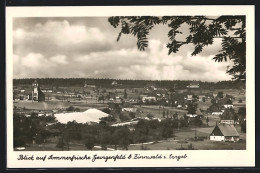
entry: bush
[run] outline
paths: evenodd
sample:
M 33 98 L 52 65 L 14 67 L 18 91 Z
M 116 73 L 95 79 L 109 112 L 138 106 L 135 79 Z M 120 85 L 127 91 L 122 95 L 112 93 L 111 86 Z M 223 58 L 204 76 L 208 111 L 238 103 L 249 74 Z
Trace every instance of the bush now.
M 64 148 L 65 144 L 62 140 L 59 140 L 56 146 L 58 148 Z
M 111 110 L 109 108 L 105 108 L 101 111 L 108 114 L 112 113 L 111 112 Z
M 76 108 L 72 106 L 71 106 L 67 108 L 66 111 L 75 112 L 79 112 L 81 110 L 78 108 Z
M 130 111 L 129 116 L 132 120 L 133 119 L 135 118 L 135 113 L 131 112 Z
M 140 149 L 143 150 L 149 150 L 149 148 L 145 145 L 141 145 Z
M 246 133 L 246 121 L 242 121 L 241 124 L 241 131 L 245 133 Z
M 42 144 L 44 142 L 44 138 L 43 137 L 40 133 L 39 135 L 36 135 L 35 142 L 38 144 Z
M 116 117 L 115 119 L 114 117 L 110 115 L 110 116 L 100 118 L 101 121 L 110 122 L 115 122 L 116 121 Z
M 189 150 L 194 150 L 194 148 L 192 144 L 193 143 L 190 143 L 187 148 Z
M 14 147 L 24 147 L 26 143 L 25 142 L 25 138 L 22 136 L 16 136 L 18 137 L 14 137 Z
M 130 120 L 130 117 L 126 115 L 122 114 L 121 115 L 120 113 L 119 118 L 122 122 L 125 121 Z
M 92 150 L 94 146 L 95 141 L 95 137 L 91 135 L 90 135 L 86 136 L 86 137 L 84 141 L 85 146 L 87 149 Z
M 147 113 L 147 117 L 150 119 L 153 119 L 154 115 L 153 116 L 150 112 L 148 115 Z

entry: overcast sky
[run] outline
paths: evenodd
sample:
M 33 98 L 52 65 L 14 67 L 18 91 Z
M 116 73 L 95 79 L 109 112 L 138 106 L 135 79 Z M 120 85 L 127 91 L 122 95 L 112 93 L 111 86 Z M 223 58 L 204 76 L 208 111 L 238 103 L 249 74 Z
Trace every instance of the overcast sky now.
M 111 26 L 108 21 L 108 18 L 93 17 L 75 18 L 15 18 L 13 25 L 13 48 L 14 78 L 56 78 L 60 77 L 65 78 L 103 78 L 126 79 L 165 80 L 190 80 L 213 81 L 230 80 L 231 76 L 226 73 L 227 66 L 232 64 L 228 62 L 217 63 L 212 60 L 213 56 L 220 50 L 221 39 L 215 39 L 213 45 L 204 48 L 203 52 L 193 57 L 190 55 L 194 48 L 192 45 L 184 45 L 176 54 L 168 55 L 168 50 L 166 47 L 168 40 L 167 34 L 168 30 L 167 26 L 158 26 L 153 29 L 149 36 L 149 47 L 144 51 L 138 51 L 136 43 L 137 39 L 131 35 L 122 35 L 119 42 L 116 41 L 119 31 Z M 185 25 L 182 30 L 185 32 Z

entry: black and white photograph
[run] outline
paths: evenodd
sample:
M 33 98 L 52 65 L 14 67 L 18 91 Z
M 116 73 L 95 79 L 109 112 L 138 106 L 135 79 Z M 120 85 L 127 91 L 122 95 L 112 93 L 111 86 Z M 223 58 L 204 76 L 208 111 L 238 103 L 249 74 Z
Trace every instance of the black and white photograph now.
M 48 15 L 48 10 L 40 9 L 47 15 L 20 15 L 11 17 L 9 32 L 10 47 L 8 65 L 9 82 L 7 87 L 9 92 L 7 96 L 9 102 L 8 115 L 8 147 L 15 155 L 16 161 L 33 159 L 32 152 L 48 153 L 47 159 L 53 153 L 95 153 L 112 155 L 118 153 L 126 152 L 127 156 L 132 152 L 148 153 L 152 156 L 135 155 L 137 159 L 150 159 L 154 157 L 161 157 L 151 155 L 159 151 L 183 154 L 183 160 L 192 152 L 201 153 L 206 156 L 205 152 L 241 152 L 247 156 L 247 152 L 254 141 L 254 123 L 248 123 L 254 121 L 254 99 L 252 102 L 252 86 L 254 78 L 248 78 L 248 73 L 252 74 L 253 65 L 249 70 L 248 62 L 251 66 L 254 60 L 252 47 L 247 47 L 254 45 L 248 36 L 252 29 L 247 29 L 253 26 L 246 10 L 240 14 L 225 13 L 226 8 L 223 13 L 190 13 L 171 14 L 167 10 L 154 13 L 119 13 L 115 12 L 102 15 L 90 15 L 86 9 L 84 17 L 81 13 L 77 15 Z M 60 158 L 51 158 L 50 160 L 63 160 Z M 216 158 L 221 159 L 221 155 Z

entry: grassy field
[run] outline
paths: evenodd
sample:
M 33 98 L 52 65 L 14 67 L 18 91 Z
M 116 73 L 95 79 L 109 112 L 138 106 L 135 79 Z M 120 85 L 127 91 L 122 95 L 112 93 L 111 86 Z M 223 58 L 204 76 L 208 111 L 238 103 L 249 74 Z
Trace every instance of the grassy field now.
M 186 143 L 181 143 L 177 141 L 168 141 L 151 144 L 144 145 L 147 150 L 176 150 L 180 148 L 181 147 L 187 148 L 191 143 L 195 150 L 245 150 L 246 148 L 246 142 L 242 140 L 238 142 L 235 143 L 231 142 L 221 142 L 215 141 L 205 140 L 203 141 L 189 141 Z M 130 145 L 129 150 L 141 150 L 141 145 L 137 146 L 131 146 Z
M 165 115 L 167 110 L 169 111 L 169 114 L 177 113 L 184 114 L 188 112 L 185 110 L 169 107 L 160 108 L 160 110 L 158 105 L 143 105 L 142 107 L 138 107 L 138 111 L 139 110 L 143 113 L 139 113 L 138 116 L 144 117 L 148 116 L 146 115 L 150 113 L 156 118 L 162 118 L 163 116 L 163 111 L 165 111 Z
M 84 111 L 90 108 L 93 108 L 102 109 L 108 106 L 106 105 L 108 104 L 98 103 L 88 103 L 81 101 L 67 102 L 69 101 L 55 101 L 37 102 L 27 102 L 23 101 L 23 102 L 14 103 L 14 106 L 22 108 L 30 109 L 35 110 L 50 110 L 61 109 L 65 109 L 71 106 L 78 108 L 82 111 Z

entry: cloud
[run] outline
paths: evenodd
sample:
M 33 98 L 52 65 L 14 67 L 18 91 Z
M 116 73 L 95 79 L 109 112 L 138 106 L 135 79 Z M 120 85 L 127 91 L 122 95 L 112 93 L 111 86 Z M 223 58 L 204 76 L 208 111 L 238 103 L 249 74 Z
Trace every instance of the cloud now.
M 192 45 L 183 45 L 178 52 L 168 56 L 168 49 L 166 46 L 166 38 L 160 39 L 161 31 L 165 31 L 165 28 L 154 31 L 149 36 L 149 47 L 144 51 L 138 51 L 136 44 L 136 38 L 131 35 L 123 35 L 119 42 L 115 41 L 118 32 L 105 24 L 99 25 L 98 20 L 91 19 L 92 24 L 87 18 L 75 22 L 71 18 L 70 20 L 62 19 L 50 19 L 46 20 L 35 20 L 27 25 L 16 25 L 13 32 L 14 46 L 14 54 L 13 58 L 14 74 L 14 78 L 39 77 L 78 77 L 101 78 L 136 79 L 161 80 L 194 80 L 211 81 L 228 80 L 232 77 L 225 73 L 227 65 L 232 65 L 231 62 L 216 63 L 212 59 L 219 49 L 221 41 L 218 38 L 213 45 L 204 48 L 202 52 L 196 56 L 190 56 L 194 49 Z M 167 37 L 167 32 L 162 33 Z
M 50 58 L 51 61 L 61 64 L 68 64 L 67 59 L 66 61 L 67 57 L 63 55 L 57 55 L 55 56 Z
M 102 77 L 116 78 L 125 79 L 140 79 L 163 80 L 204 80 L 211 81 L 228 80 L 232 77 L 225 73 L 226 66 L 231 64 L 228 62 L 217 63 L 212 60 L 213 55 L 207 56 L 203 56 L 199 55 L 195 56 L 191 56 L 191 52 L 187 52 L 183 55 L 172 55 L 168 56 L 168 50 L 163 43 L 159 40 L 150 40 L 148 49 L 145 53 L 133 48 L 131 49 L 124 49 L 112 51 L 102 52 L 97 52 L 93 53 L 80 57 L 76 58 L 75 61 L 87 64 L 89 69 L 85 71 L 91 70 L 93 72 L 86 72 L 86 74 L 92 74 L 89 76 Z
M 67 58 L 65 56 L 61 55 L 56 56 L 49 59 L 47 58 L 43 55 L 39 53 L 38 53 L 31 52 L 26 55 L 22 57 L 18 55 L 14 54 L 13 57 L 13 70 L 14 78 L 22 78 L 41 77 L 50 77 L 56 74 L 59 74 L 59 71 L 67 70 L 66 69 L 58 68 L 56 67 L 60 67 L 60 64 L 66 64 L 65 58 Z
M 51 20 L 44 23 L 37 23 L 29 28 L 21 26 L 15 29 L 13 33 L 14 45 L 14 52 L 18 54 L 22 54 L 24 55 L 30 52 L 39 52 L 48 56 L 54 56 L 57 54 L 66 54 L 66 55 L 78 53 L 86 53 L 91 51 L 95 51 L 108 50 L 112 47 L 112 41 L 108 39 L 101 30 L 97 27 L 90 27 L 83 25 L 71 25 L 67 20 L 59 21 L 53 21 Z

